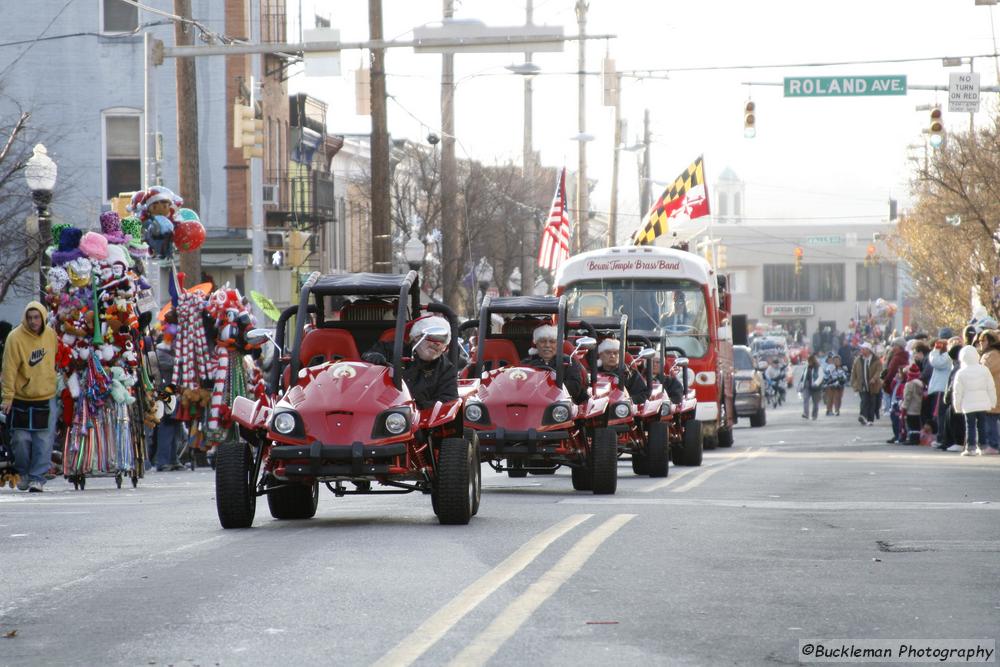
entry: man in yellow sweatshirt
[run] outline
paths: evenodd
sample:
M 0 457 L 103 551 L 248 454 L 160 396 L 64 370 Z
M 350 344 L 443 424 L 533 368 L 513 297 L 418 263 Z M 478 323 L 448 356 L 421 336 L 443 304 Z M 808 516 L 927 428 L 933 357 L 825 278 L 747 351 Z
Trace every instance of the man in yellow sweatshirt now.
M 22 323 L 8 335 L 4 349 L 2 369 L 2 395 L 0 410 L 6 417 L 13 445 L 16 469 L 20 477 L 18 489 L 41 493 L 46 480 L 44 476 L 50 468 L 56 421 L 56 374 L 55 361 L 57 349 L 57 339 L 54 330 L 46 324 L 48 313 L 41 303 L 32 300 L 25 308 Z

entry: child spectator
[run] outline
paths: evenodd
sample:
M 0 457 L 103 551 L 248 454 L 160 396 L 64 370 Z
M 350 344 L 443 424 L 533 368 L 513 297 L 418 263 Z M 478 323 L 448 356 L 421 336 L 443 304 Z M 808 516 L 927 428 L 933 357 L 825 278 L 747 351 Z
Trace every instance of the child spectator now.
M 907 370 L 905 383 L 901 405 L 901 413 L 906 421 L 901 421 L 900 441 L 913 445 L 919 444 L 921 425 L 921 414 L 924 391 L 924 387 L 920 378 L 922 370 L 915 361 Z

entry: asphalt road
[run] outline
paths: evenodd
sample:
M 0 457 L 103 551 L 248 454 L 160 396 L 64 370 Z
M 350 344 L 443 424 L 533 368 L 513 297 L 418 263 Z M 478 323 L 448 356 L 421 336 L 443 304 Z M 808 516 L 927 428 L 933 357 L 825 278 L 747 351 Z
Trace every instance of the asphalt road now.
M 920 447 L 886 446 L 887 423 L 862 428 L 851 400 L 840 416 L 804 422 L 794 401 L 769 415 L 766 428 L 737 427 L 734 448 L 707 452 L 702 468 L 674 467 L 663 481 L 636 477 L 622 460 L 617 496 L 601 497 L 572 491 L 568 473 L 512 480 L 485 469 L 481 513 L 466 527 L 438 526 L 426 495 L 336 498 L 325 492 L 313 521 L 272 521 L 261 499 L 254 529 L 224 532 L 215 517 L 212 471 L 149 473 L 136 489 L 117 490 L 112 479 L 91 479 L 82 493 L 58 478 L 41 495 L 0 490 L 0 665 L 407 665 L 640 665 L 796 664 L 800 638 L 925 638 L 996 639 L 1000 625 L 1000 457 L 965 458 Z

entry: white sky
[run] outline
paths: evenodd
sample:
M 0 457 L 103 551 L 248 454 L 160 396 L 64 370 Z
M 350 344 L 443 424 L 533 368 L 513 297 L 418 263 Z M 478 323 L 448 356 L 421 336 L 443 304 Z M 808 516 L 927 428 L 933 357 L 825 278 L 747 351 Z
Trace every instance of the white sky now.
M 890 194 L 907 206 L 913 156 L 921 155 L 928 115 L 914 106 L 938 102 L 945 108 L 945 128 L 968 129 L 969 115 L 947 113 L 947 92 L 911 91 L 907 96 L 785 99 L 780 86 L 744 86 L 743 81 L 780 83 L 785 76 L 906 74 L 910 84 L 947 85 L 949 73 L 969 68 L 944 68 L 940 60 L 921 62 L 669 73 L 669 80 L 625 80 L 622 116 L 628 120 L 629 144 L 641 133 L 643 108 L 651 109 L 653 125 L 652 175 L 655 180 L 670 181 L 699 154 L 704 154 L 709 187 L 728 165 L 747 183 L 746 218 L 835 222 L 840 215 L 871 223 L 886 217 Z M 702 0 L 694 3 L 659 0 L 591 0 L 586 32 L 618 35 L 616 40 L 587 42 L 587 71 L 598 72 L 608 48 L 619 70 L 893 59 L 990 54 L 995 51 L 990 17 L 1000 31 L 1000 11 L 968 0 L 843 0 L 824 4 L 805 0 Z M 487 162 L 521 160 L 523 83 L 502 66 L 523 60 L 519 54 L 468 54 L 455 57 L 457 154 Z M 577 42 L 568 42 L 564 52 L 536 54 L 533 60 L 546 71 L 566 73 L 535 77 L 533 142 L 545 165 L 576 167 L 577 98 Z M 399 102 L 388 102 L 391 135 L 422 141 L 430 129 L 439 131 L 440 57 L 395 48 L 387 53 L 388 91 Z M 308 78 L 299 73 L 289 80 L 290 92 L 306 91 L 330 104 L 329 129 L 333 132 L 368 132 L 369 118 L 354 115 L 353 69 L 367 58 L 359 51 L 343 53 L 341 78 Z M 612 151 L 612 110 L 601 105 L 601 77 L 587 77 L 587 132 L 597 137 L 588 146 L 588 177 L 599 180 L 592 208 L 608 210 Z M 368 38 L 366 0 L 287 0 L 290 17 L 302 12 L 307 29 L 315 13 L 330 17 L 344 41 Z M 440 20 L 442 0 L 383 0 L 385 37 L 407 39 L 412 27 Z M 524 23 L 524 0 L 456 0 L 456 18 L 478 18 L 492 26 Z M 639 222 L 636 154 L 623 153 L 620 180 L 623 235 Z M 563 25 L 566 35 L 576 34 L 575 0 L 535 0 L 534 23 Z M 749 94 L 757 104 L 757 138 L 743 138 L 743 105 Z M 996 85 L 997 75 L 993 59 L 975 60 L 983 86 Z M 983 123 L 997 96 L 986 93 L 977 121 Z M 654 185 L 654 201 L 663 187 Z

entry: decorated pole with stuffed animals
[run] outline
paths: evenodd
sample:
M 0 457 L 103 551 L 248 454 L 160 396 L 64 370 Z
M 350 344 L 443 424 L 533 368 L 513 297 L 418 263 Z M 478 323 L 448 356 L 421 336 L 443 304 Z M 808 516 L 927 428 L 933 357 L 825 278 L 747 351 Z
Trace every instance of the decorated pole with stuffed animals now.
M 123 476 L 130 476 L 134 485 L 141 476 L 145 450 L 140 397 L 151 389 L 142 360 L 141 322 L 152 315 L 143 315 L 140 298 L 149 303 L 144 263 L 148 249 L 139 237 L 141 225 L 137 220 L 122 222 L 117 214 L 109 211 L 100 216 L 100 232 L 82 230 L 69 225 L 59 225 L 52 231 L 58 242 L 51 250 L 52 267 L 47 272 L 46 298 L 59 341 L 57 356 L 62 404 L 63 474 L 80 488 L 89 475 L 115 475 L 120 486 Z

